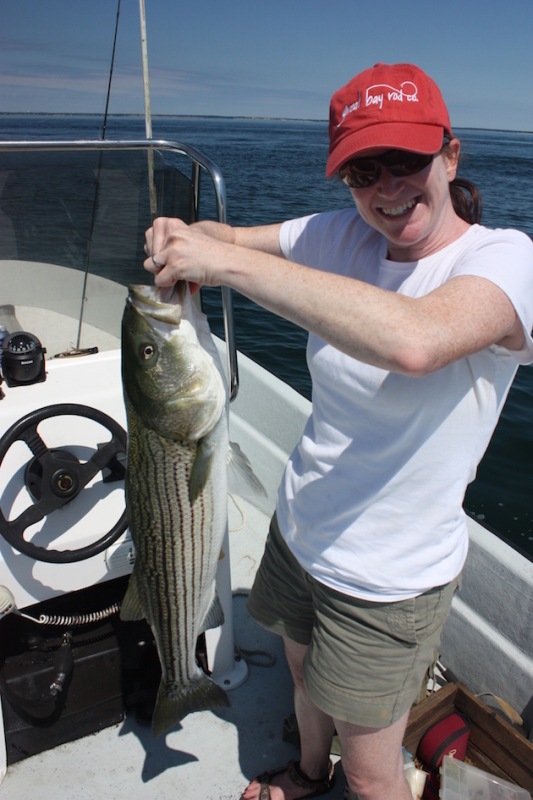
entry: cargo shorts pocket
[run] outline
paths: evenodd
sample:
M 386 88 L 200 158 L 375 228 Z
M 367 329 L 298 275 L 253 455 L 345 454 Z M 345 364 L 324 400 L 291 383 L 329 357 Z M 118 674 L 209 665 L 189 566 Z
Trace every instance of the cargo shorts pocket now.
M 448 584 L 434 588 L 414 598 L 390 604 L 386 612 L 386 619 L 391 635 L 395 638 L 410 645 L 419 645 L 425 642 L 427 638 L 440 631 L 449 613 L 453 596 L 458 585 L 459 579 L 455 579 Z
M 385 616 L 390 635 L 394 638 L 406 644 L 417 645 L 415 598 L 409 599 L 392 603 L 388 606 Z
M 447 584 L 429 591 L 415 598 L 415 632 L 417 644 L 422 644 L 429 638 L 438 633 L 440 640 L 440 632 L 450 612 L 452 600 L 459 583 L 459 577 Z

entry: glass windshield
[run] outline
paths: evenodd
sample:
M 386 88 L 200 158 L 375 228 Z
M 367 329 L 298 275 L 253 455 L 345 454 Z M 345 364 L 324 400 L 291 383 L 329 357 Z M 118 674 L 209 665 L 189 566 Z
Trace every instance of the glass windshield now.
M 194 187 L 191 178 L 192 161 L 172 151 L 133 150 L 71 151 L 0 152 L 0 323 L 11 333 L 20 330 L 32 332 L 46 348 L 48 358 L 73 348 L 114 349 L 120 347 L 120 325 L 128 284 L 152 282 L 142 265 L 144 258 L 144 234 L 154 216 L 175 216 L 189 223 L 195 219 Z

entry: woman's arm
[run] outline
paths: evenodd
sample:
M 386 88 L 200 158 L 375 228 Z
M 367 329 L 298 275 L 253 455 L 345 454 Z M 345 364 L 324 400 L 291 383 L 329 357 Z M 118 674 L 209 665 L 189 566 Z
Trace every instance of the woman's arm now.
M 218 241 L 264 252 L 284 258 L 279 241 L 279 234 L 282 223 L 252 227 L 234 227 L 214 221 L 204 220 L 188 226 L 188 230 L 192 233 L 207 236 Z M 154 221 L 154 225 L 146 232 L 146 243 L 145 250 L 148 256 L 156 256 L 164 247 L 174 232 L 181 229 L 185 223 L 171 218 L 159 218 Z
M 233 288 L 264 307 L 314 333 L 348 355 L 375 366 L 414 377 L 422 376 L 495 343 L 517 350 L 523 346 L 524 336 L 521 323 L 508 296 L 489 280 L 474 276 L 456 277 L 422 298 L 412 298 L 375 287 L 357 280 L 298 265 L 270 253 L 266 248 L 279 226 L 268 226 L 264 240 L 259 233 L 251 233 L 248 242 L 262 243 L 264 250 L 225 241 L 207 234 L 205 226 L 188 226 L 173 219 L 171 227 L 155 220 L 153 241 L 158 263 L 165 265 L 159 271 L 148 258 L 144 267 L 156 274 L 155 283 L 161 286 L 169 286 L 181 279 L 212 286 L 222 284 Z

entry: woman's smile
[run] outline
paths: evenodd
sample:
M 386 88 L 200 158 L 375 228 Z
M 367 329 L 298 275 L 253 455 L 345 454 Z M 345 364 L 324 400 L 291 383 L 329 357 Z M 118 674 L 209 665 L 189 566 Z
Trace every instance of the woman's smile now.
M 377 207 L 379 211 L 386 216 L 396 217 L 404 214 L 412 209 L 417 203 L 419 198 L 415 197 L 399 205 L 393 206 L 382 206 L 381 208 Z

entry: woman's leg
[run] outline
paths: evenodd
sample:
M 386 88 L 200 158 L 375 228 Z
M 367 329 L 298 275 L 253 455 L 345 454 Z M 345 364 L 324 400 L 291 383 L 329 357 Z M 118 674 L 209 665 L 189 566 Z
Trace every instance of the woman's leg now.
M 331 716 L 327 715 L 314 704 L 309 697 L 303 681 L 303 661 L 308 648 L 284 637 L 285 651 L 295 686 L 294 698 L 295 702 L 295 710 L 301 742 L 301 752 L 300 767 L 302 771 L 312 779 L 320 779 L 327 773 L 329 762 L 330 747 L 335 729 L 335 724 Z
M 283 636 L 287 659 L 295 685 L 295 710 L 301 742 L 301 751 L 300 770 L 312 780 L 318 780 L 324 777 L 328 772 L 330 748 L 335 726 L 333 719 L 315 706 L 308 696 L 303 680 L 303 661 L 308 648 Z M 293 784 L 288 773 L 284 771 L 272 778 L 270 790 L 272 800 L 296 800 L 309 792 Z M 241 796 L 247 800 L 258 800 L 260 793 L 260 784 L 254 779 Z
M 341 741 L 342 764 L 349 786 L 361 800 L 412 800 L 412 795 L 405 777 L 401 748 L 408 717 L 408 712 L 394 724 L 384 728 L 368 728 L 337 720 L 335 725 Z
M 412 796 L 405 778 L 401 750 L 408 714 L 390 726 L 383 728 L 369 728 L 333 719 L 318 708 L 308 696 L 303 680 L 303 661 L 308 647 L 284 638 L 285 650 L 295 685 L 295 708 L 301 742 L 300 770 L 315 781 L 327 774 L 331 742 L 335 727 L 341 740 L 342 764 L 348 783 L 361 800 L 411 800 Z M 285 771 L 272 778 L 270 790 L 272 800 L 296 800 L 305 795 L 306 791 L 294 785 Z M 260 784 L 255 779 L 243 793 L 244 800 L 259 800 Z

